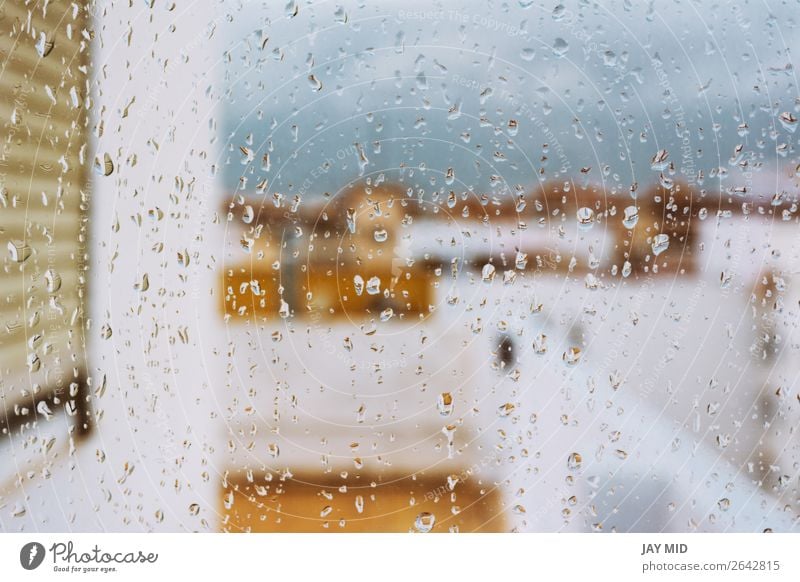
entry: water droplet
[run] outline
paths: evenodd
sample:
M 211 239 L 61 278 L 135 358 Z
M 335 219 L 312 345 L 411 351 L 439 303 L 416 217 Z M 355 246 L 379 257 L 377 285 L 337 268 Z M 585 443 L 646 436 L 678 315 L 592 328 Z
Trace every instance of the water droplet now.
M 45 283 L 48 293 L 53 293 L 57 292 L 61 288 L 62 282 L 61 277 L 59 273 L 52 269 L 48 269 L 44 274 Z
M 669 154 L 667 150 L 663 149 L 657 151 L 651 159 L 651 169 L 657 171 L 662 171 L 666 169 L 669 164 L 668 160 Z
M 146 292 L 149 288 L 149 275 L 146 273 L 144 273 L 140 281 L 134 284 L 134 289 L 140 292 Z
M 49 407 L 46 401 L 42 400 L 37 404 L 36 408 L 38 413 L 43 416 L 47 420 L 51 420 L 54 416 L 53 412 Z
M 366 290 L 369 295 L 377 295 L 380 291 L 381 285 L 381 281 L 379 277 L 373 276 L 367 281 Z
M 454 400 L 450 392 L 443 392 L 438 396 L 437 401 L 437 409 L 441 416 L 447 416 L 451 415 L 454 409 Z
M 48 37 L 44 32 L 40 32 L 39 37 L 36 43 L 35 47 L 37 52 L 41 58 L 47 57 L 52 51 L 54 47 L 54 41 Z
M 494 279 L 496 272 L 495 268 L 492 264 L 488 263 L 482 268 L 482 280 L 486 283 L 491 283 Z
M 569 44 L 563 38 L 559 37 L 555 39 L 552 50 L 555 55 L 559 57 L 564 56 L 568 52 L 569 48 Z
M 346 220 L 347 226 L 351 234 L 355 234 L 356 230 L 356 218 L 355 209 L 349 207 L 346 211 Z
M 387 230 L 383 229 L 378 229 L 374 231 L 374 240 L 377 242 L 385 242 L 388 238 L 388 234 Z
M 581 468 L 582 462 L 582 457 L 580 453 L 574 452 L 569 455 L 567 461 L 567 465 L 568 469 L 573 470 L 577 470 Z
M 394 315 L 394 312 L 392 308 L 386 308 L 381 312 L 380 316 L 380 320 L 383 322 L 389 321 Z
M 629 206 L 624 209 L 624 213 L 623 224 L 627 229 L 633 229 L 638 222 L 639 218 L 638 208 L 635 206 Z
M 779 115 L 779 120 L 782 126 L 786 129 L 792 133 L 794 133 L 797 128 L 797 117 L 789 112 L 784 112 Z
M 498 415 L 501 417 L 506 417 L 513 413 L 516 407 L 513 403 L 505 403 L 498 408 Z
M 456 486 L 460 480 L 460 476 L 456 474 L 452 474 L 447 476 L 447 486 L 450 491 L 454 491 Z
M 31 256 L 32 250 L 30 246 L 24 242 L 19 240 L 12 240 L 8 242 L 7 246 L 11 260 L 18 263 L 23 263 Z
M 334 13 L 334 21 L 341 24 L 346 24 L 348 21 L 348 15 L 343 7 L 339 6 Z
M 562 359 L 565 363 L 569 365 L 573 365 L 577 364 L 581 357 L 582 353 L 580 348 L 572 346 L 566 351 L 562 354 Z
M 38 355 L 32 353 L 27 356 L 27 364 L 29 372 L 36 372 L 40 370 L 41 366 L 41 361 Z
M 317 92 L 321 90 L 323 86 L 321 82 L 314 74 L 310 74 L 308 77 L 309 84 L 313 91 Z
M 510 119 L 508 122 L 507 127 L 507 131 L 510 136 L 516 136 L 518 132 L 518 122 L 514 119 Z
M 363 292 L 364 288 L 364 279 L 359 275 L 354 275 L 354 289 L 357 295 L 357 296 L 361 296 Z
M 546 341 L 547 337 L 546 335 L 540 333 L 533 341 L 532 347 L 535 353 L 541 355 L 545 354 L 547 351 Z
M 99 157 L 95 159 L 94 165 L 95 171 L 98 175 L 104 176 L 108 176 L 112 174 L 114 170 L 114 165 L 112 159 L 108 153 L 104 153 L 101 161 Z
M 595 220 L 595 212 L 590 208 L 586 207 L 582 207 L 578 209 L 576 215 L 579 226 L 584 229 L 592 228 Z
M 432 513 L 424 512 L 419 514 L 416 518 L 414 525 L 417 530 L 422 533 L 426 533 L 430 532 L 433 528 L 435 523 L 435 517 Z
M 284 10 L 286 17 L 290 19 L 295 17 L 299 12 L 299 6 L 296 0 L 290 0 L 285 6 Z
M 245 224 L 251 224 L 254 219 L 254 211 L 252 205 L 246 205 L 243 212 L 242 219 Z
M 657 256 L 666 250 L 669 246 L 669 236 L 666 234 L 657 234 L 653 239 L 652 245 L 652 249 L 653 253 Z

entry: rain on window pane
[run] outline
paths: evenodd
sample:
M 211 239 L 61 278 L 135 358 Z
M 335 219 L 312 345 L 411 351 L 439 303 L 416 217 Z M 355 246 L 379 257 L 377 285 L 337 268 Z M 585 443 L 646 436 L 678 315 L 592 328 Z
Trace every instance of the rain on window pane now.
M 136 2 L 20 1 L 0 7 L 3 133 L 0 167 L 1 316 L 0 341 L 1 531 L 468 532 L 788 531 L 796 527 L 798 510 L 797 276 L 798 92 L 791 55 L 798 50 L 792 8 L 695 3 L 479 2 Z

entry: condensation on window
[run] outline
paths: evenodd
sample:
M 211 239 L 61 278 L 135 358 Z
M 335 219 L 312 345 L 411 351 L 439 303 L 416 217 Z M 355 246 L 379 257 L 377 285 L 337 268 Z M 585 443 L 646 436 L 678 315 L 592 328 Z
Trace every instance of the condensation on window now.
M 0 531 L 331 532 L 779 532 L 797 529 L 800 461 L 797 320 L 800 310 L 798 214 L 800 94 L 792 56 L 799 51 L 796 14 L 788 4 L 489 1 L 276 2 L 20 0 L 0 5 L 0 149 Z

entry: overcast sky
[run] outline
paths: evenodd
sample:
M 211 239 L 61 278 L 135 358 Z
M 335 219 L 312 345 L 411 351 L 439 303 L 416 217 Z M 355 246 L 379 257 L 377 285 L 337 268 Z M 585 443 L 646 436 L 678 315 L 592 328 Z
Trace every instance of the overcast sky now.
M 797 76 L 792 64 L 799 40 L 796 23 L 799 2 L 650 2 L 522 2 L 403 2 L 284 4 L 267 8 L 251 2 L 233 10 L 222 39 L 231 56 L 224 84 L 230 91 L 224 125 L 226 142 L 231 152 L 225 175 L 232 188 L 245 173 L 248 193 L 265 177 L 271 190 L 312 195 L 336 189 L 361 176 L 383 172 L 390 180 L 400 177 L 399 166 L 428 168 L 403 178 L 414 188 L 476 190 L 535 183 L 538 178 L 582 177 L 625 193 L 633 181 L 643 184 L 657 180 L 660 170 L 651 168 L 650 160 L 659 149 L 666 149 L 679 174 L 712 176 L 720 165 L 728 171 L 722 187 L 776 188 L 776 172 L 797 166 L 794 126 L 781 112 L 799 116 Z M 250 148 L 254 162 L 243 166 L 240 145 Z M 261 161 L 271 142 L 270 170 L 263 170 Z M 317 170 L 327 159 L 332 168 L 324 175 Z M 449 167 L 454 169 L 453 184 L 444 178 Z M 705 188 L 718 188 L 720 183 L 707 179 Z

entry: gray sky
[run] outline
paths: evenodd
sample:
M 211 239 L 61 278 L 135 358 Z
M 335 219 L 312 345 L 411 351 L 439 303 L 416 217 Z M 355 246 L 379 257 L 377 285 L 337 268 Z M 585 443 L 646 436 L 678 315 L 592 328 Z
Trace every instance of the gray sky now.
M 425 165 L 427 172 L 403 173 L 409 186 L 426 189 L 484 190 L 506 184 L 535 184 L 537 174 L 549 178 L 582 177 L 625 193 L 633 181 L 644 185 L 659 179 L 649 160 L 660 149 L 666 149 L 679 174 L 713 176 L 720 165 L 728 171 L 721 187 L 776 188 L 776 172 L 797 166 L 793 123 L 780 124 L 780 113 L 798 114 L 796 73 L 791 57 L 798 44 L 795 16 L 798 3 L 656 1 L 652 2 L 523 2 L 407 2 L 290 4 L 267 8 L 251 2 L 231 11 L 232 21 L 223 40 L 232 55 L 225 84 L 231 90 L 224 135 L 232 150 L 225 176 L 233 188 L 244 171 L 249 193 L 266 177 L 272 190 L 310 195 L 333 190 L 363 175 L 382 172 L 392 180 L 401 175 L 397 167 Z M 242 165 L 242 145 L 253 151 L 254 164 Z M 261 160 L 271 141 L 270 170 L 263 170 Z M 448 167 L 456 174 L 452 185 L 444 178 Z M 719 188 L 719 182 L 706 179 L 705 188 Z M 325 174 L 318 169 L 328 161 L 331 167 Z

